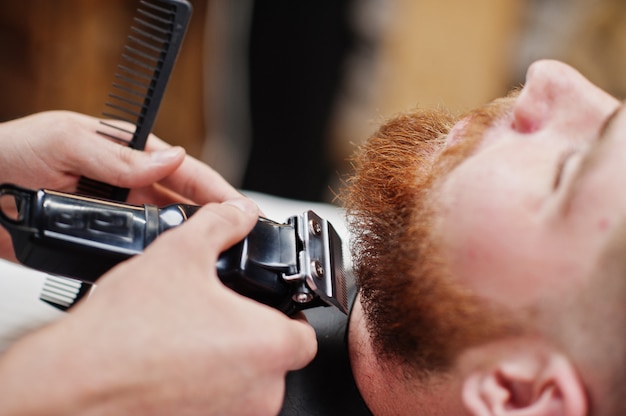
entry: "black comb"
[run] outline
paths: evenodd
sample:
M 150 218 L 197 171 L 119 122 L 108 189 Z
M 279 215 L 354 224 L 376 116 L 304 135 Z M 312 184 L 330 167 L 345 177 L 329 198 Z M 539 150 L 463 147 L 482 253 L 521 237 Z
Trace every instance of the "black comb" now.
M 140 150 L 144 149 L 148 137 L 153 127 L 163 96 L 177 57 L 191 16 L 192 8 L 186 0 L 140 0 L 121 58 L 112 86 L 103 116 L 113 121 L 101 121 L 101 128 L 96 132 L 121 144 Z M 57 308 L 65 311 L 92 291 L 92 284 L 62 277 L 47 276 L 40 296 L 41 300 Z M 85 177 L 80 177 L 76 193 L 119 201 L 126 201 L 129 190 Z M 116 124 L 115 120 L 127 123 Z
M 103 116 L 112 121 L 101 121 L 101 128 L 98 133 L 132 148 L 142 150 L 152 129 L 170 76 L 180 49 L 191 16 L 192 6 L 185 0 L 140 0 L 121 58 L 112 86 Z M 114 186 L 82 176 L 78 182 L 77 193 L 119 201 L 126 201 L 129 189 Z M 116 120 L 126 123 L 115 123 Z

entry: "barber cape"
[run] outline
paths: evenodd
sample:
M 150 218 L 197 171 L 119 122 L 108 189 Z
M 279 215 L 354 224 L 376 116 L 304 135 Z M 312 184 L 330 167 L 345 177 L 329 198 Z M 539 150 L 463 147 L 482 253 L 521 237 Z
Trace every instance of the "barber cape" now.
M 318 340 L 318 354 L 306 368 L 287 374 L 285 399 L 280 415 L 285 416 L 322 416 L 345 415 L 357 416 L 370 414 L 362 400 L 354 382 L 350 367 L 345 336 L 347 327 L 348 318 L 335 308 L 323 307 L 304 311 L 307 318 L 316 331 Z M 4 260 L 0 260 L 0 354 L 19 338 L 34 330 L 63 317 L 66 313 L 39 299 L 48 275 Z M 312 210 L 332 223 L 347 246 L 348 236 L 342 209 L 332 205 L 291 200 L 254 193 L 246 193 L 256 202 L 267 217 L 280 222 L 294 215 L 298 215 L 308 210 Z M 349 282 L 351 286 L 349 290 L 351 304 L 354 294 L 353 282 Z M 349 263 L 347 254 L 345 263 Z

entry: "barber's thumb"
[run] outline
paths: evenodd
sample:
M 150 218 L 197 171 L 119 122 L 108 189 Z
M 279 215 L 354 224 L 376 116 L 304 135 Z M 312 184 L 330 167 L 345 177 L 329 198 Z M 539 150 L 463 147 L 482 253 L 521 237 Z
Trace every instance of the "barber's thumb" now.
M 290 344 L 293 348 L 293 350 L 289 356 L 291 361 L 288 365 L 289 370 L 298 370 L 309 364 L 316 356 L 318 348 L 318 344 L 315 330 L 313 328 L 309 323 L 301 319 L 293 319 L 290 323 L 291 329 L 290 340 Z
M 258 215 L 259 209 L 257 205 L 254 201 L 250 199 L 245 197 L 236 198 L 225 201 L 223 204 L 233 206 L 237 208 L 243 212 L 248 215 Z
M 141 151 L 111 143 L 110 147 L 100 149 L 101 153 L 97 163 L 91 164 L 82 163 L 79 168 L 82 175 L 117 186 L 130 188 L 147 186 L 162 179 L 171 174 L 181 165 L 185 157 L 185 151 L 181 146 L 170 147 L 153 151 Z
M 228 200 L 222 203 L 211 203 L 204 206 L 191 217 L 188 222 L 194 226 L 189 227 L 185 227 L 187 233 L 190 233 L 196 241 L 202 241 L 202 247 L 212 247 L 220 252 L 230 247 L 234 244 L 242 240 L 252 229 L 258 219 L 258 208 L 255 202 L 245 197 L 241 197 Z
M 173 164 L 177 165 L 182 161 L 182 157 L 184 157 L 185 152 L 183 148 L 179 146 L 176 146 L 167 148 L 156 150 L 149 153 L 150 157 L 150 161 L 152 165 L 159 166 L 168 166 Z
M 137 176 L 136 181 L 140 181 L 144 183 L 135 183 L 134 186 L 148 185 L 161 179 L 171 174 L 183 163 L 186 153 L 183 147 L 175 146 L 148 152 L 133 150 L 131 164 L 133 167 L 133 175 Z M 127 184 L 126 187 L 130 187 L 134 184 Z
M 225 214 L 231 224 L 228 225 L 235 234 L 240 234 L 242 231 L 244 235 L 249 233 L 256 223 L 259 217 L 259 209 L 257 204 L 252 200 L 246 197 L 238 197 L 225 201 L 219 205 L 225 208 L 230 208 L 232 211 L 228 214 Z M 232 207 L 237 208 L 233 211 Z M 239 236 L 235 238 L 242 238 Z

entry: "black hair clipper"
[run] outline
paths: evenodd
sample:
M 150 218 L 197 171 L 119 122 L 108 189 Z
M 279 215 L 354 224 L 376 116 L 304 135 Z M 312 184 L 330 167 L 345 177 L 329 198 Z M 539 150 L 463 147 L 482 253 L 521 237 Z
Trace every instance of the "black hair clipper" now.
M 153 205 L 139 206 L 48 190 L 30 190 L 4 183 L 0 188 L 0 213 L 0 223 L 11 235 L 16 256 L 24 265 L 46 272 L 75 279 L 48 279 L 41 298 L 60 307 L 70 308 L 73 300 L 86 290 L 80 282 L 92 283 L 113 266 L 122 261 L 142 252 L 160 234 L 186 221 L 200 207 L 191 205 L 175 204 L 160 208 Z M 342 241 L 332 225 L 311 211 L 290 217 L 284 224 L 261 218 L 247 237 L 220 255 L 217 265 L 217 273 L 224 284 L 237 292 L 289 314 L 316 306 L 334 306 L 347 314 L 346 274 L 343 263 Z M 11 209 L 6 206 L 7 200 L 12 204 Z

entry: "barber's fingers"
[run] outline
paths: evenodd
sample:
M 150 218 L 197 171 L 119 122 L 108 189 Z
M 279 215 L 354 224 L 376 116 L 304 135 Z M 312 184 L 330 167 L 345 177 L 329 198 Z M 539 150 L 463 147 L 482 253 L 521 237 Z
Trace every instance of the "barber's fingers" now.
M 218 173 L 206 164 L 190 156 L 186 156 L 184 161 L 177 170 L 159 182 L 161 185 L 175 192 L 186 199 L 197 204 L 205 204 L 211 202 L 222 202 L 228 199 L 241 197 L 241 194 Z M 147 151 L 160 150 L 166 149 L 169 145 L 157 137 L 151 137 L 146 148 Z
M 122 130 L 103 125 L 99 119 L 79 113 L 64 111 L 53 111 L 36 114 L 11 123 L 13 134 L 30 139 L 19 143 L 25 144 L 20 152 L 22 158 L 31 150 L 35 150 L 33 157 L 43 160 L 41 164 L 46 169 L 72 176 L 84 176 L 120 187 L 136 189 L 149 186 L 159 181 L 163 187 L 156 195 L 161 194 L 161 200 L 167 200 L 166 195 L 170 193 L 170 201 L 185 201 L 200 204 L 223 201 L 241 196 L 224 178 L 204 163 L 186 155 L 182 147 L 173 147 L 151 134 L 148 139 L 145 151 L 135 150 L 97 133 L 102 131 L 125 140 L 133 139 L 129 132 L 135 129 L 132 125 L 113 120 L 106 120 L 106 124 L 118 127 Z
M 182 279 L 190 285 L 196 276 L 206 282 L 210 271 L 216 270 L 216 262 L 219 255 L 236 243 L 242 240 L 252 229 L 258 219 L 258 206 L 249 198 L 236 198 L 220 204 L 216 203 L 207 204 L 201 208 L 184 224 L 163 234 L 146 251 L 144 258 L 151 257 L 150 264 L 163 263 L 160 267 L 161 271 L 168 267 L 175 267 L 177 272 L 168 275 L 168 283 L 172 284 L 175 279 Z M 211 293 L 224 299 L 233 314 L 235 309 L 243 311 L 265 323 L 273 335 L 267 340 L 258 342 L 269 342 L 268 350 L 274 350 L 281 364 L 275 363 L 271 365 L 287 371 L 299 369 L 307 365 L 314 357 L 317 351 L 316 335 L 312 327 L 303 319 L 290 319 L 281 312 L 230 291 L 219 282 L 217 275 L 213 273 L 214 278 L 213 283 L 220 283 L 216 286 L 212 286 Z
M 169 147 L 151 152 L 147 152 L 133 149 L 100 137 L 95 137 L 88 143 L 81 143 L 76 146 L 73 152 L 69 153 L 66 160 L 67 168 L 70 172 L 121 187 L 132 188 L 146 186 L 158 181 L 174 172 L 183 162 L 185 158 L 185 150 L 181 147 Z
M 291 371 L 301 369 L 310 363 L 314 358 L 317 352 L 317 340 L 315 331 L 311 325 L 303 319 L 289 319 L 287 323 L 288 327 L 288 333 L 289 339 L 285 341 L 293 348 L 290 354 L 290 362 L 287 363 L 287 369 Z
M 222 202 L 228 199 L 241 197 L 240 193 L 219 174 L 203 162 L 185 154 L 181 147 L 173 147 L 151 133 L 147 141 L 145 151 L 131 149 L 97 135 L 90 141 L 84 141 L 78 144 L 70 160 L 79 174 L 117 186 L 129 188 L 138 188 L 150 186 L 158 181 L 162 189 L 153 189 L 154 193 L 151 198 L 147 193 L 143 201 L 155 199 L 202 204 L 213 202 Z M 121 123 L 112 121 L 107 123 L 118 125 Z M 87 124 L 89 119 L 82 119 Z
M 215 262 L 220 254 L 245 237 L 258 221 L 258 207 L 251 199 L 239 197 L 222 203 L 212 203 L 204 206 L 198 211 L 184 224 L 176 229 L 167 232 L 152 244 L 159 246 L 164 256 L 177 252 L 178 259 L 170 258 L 171 262 L 183 267 L 201 267 L 201 273 L 180 273 L 186 279 L 193 275 L 206 277 L 206 270 L 215 270 Z M 313 359 L 317 351 L 317 341 L 315 332 L 303 316 L 293 319 L 288 318 L 281 312 L 271 309 L 273 322 L 283 328 L 279 340 L 273 339 L 275 343 L 285 350 L 285 354 L 280 354 L 286 370 L 295 370 L 304 367 Z M 247 299 L 245 308 L 262 308 L 268 311 L 269 307 Z
M 53 181 L 61 181 L 65 176 L 74 178 L 81 175 L 122 187 L 132 187 L 145 186 L 161 179 L 175 170 L 183 161 L 185 157 L 184 149 L 165 145 L 155 152 L 145 152 L 134 150 L 118 143 L 98 133 L 103 127 L 98 119 L 83 114 L 66 111 L 51 111 L 34 114 L 23 118 L 3 123 L 3 130 L 12 140 L 5 140 L 6 153 L 13 153 L 13 158 L 21 163 L 19 171 L 30 176 L 18 178 L 20 183 L 39 182 L 47 186 L 60 184 Z M 122 137 L 129 140 L 133 136 L 125 133 L 128 137 Z
M 213 241 L 216 251 L 220 253 L 234 244 L 238 242 L 250 232 L 258 220 L 259 210 L 255 202 L 248 198 L 242 197 L 227 200 L 227 201 L 221 204 L 210 204 L 203 207 L 200 211 L 200 215 L 193 219 L 193 224 L 200 232 L 200 238 L 204 238 L 208 242 Z M 221 239 L 215 239 L 215 235 L 222 235 Z
M 148 138 L 145 151 L 132 149 L 124 144 L 108 139 L 106 135 L 110 135 L 129 142 L 133 137 L 131 132 L 135 130 L 135 126 L 115 120 L 107 120 L 101 121 L 81 114 L 77 114 L 78 119 L 82 121 L 85 128 L 91 131 L 93 137 L 76 144 L 70 160 L 81 175 L 117 186 L 127 188 L 136 188 L 150 185 L 173 173 L 185 161 L 185 152 L 183 148 L 178 146 L 172 146 L 162 141 L 151 133 Z M 158 141 L 160 145 L 152 149 L 147 145 L 152 141 Z M 103 132 L 103 135 L 96 132 Z
M 253 228 L 258 218 L 258 207 L 253 201 L 247 198 L 241 197 L 221 203 L 211 203 L 200 208 L 190 219 L 180 226 L 163 234 L 153 244 L 181 258 L 181 264 L 200 267 L 207 270 L 214 270 L 218 255 L 244 238 Z

